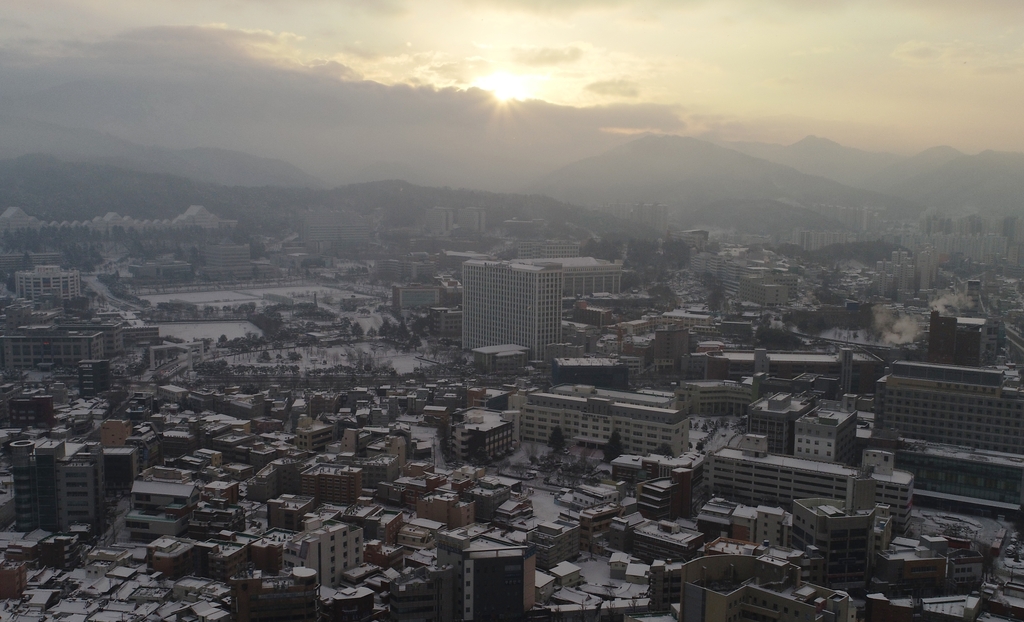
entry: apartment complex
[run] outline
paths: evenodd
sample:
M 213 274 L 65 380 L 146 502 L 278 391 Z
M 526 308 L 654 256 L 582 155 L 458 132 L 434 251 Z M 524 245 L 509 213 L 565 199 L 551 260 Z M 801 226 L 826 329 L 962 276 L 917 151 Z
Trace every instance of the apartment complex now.
M 36 301 L 49 296 L 61 300 L 68 300 L 82 296 L 79 270 L 63 270 L 58 266 L 38 266 L 30 271 L 17 271 L 15 275 L 16 292 L 18 297 Z
M 528 348 L 533 358 L 543 356 L 545 345 L 561 342 L 561 304 L 563 273 L 560 264 L 543 262 L 531 263 L 470 260 L 464 263 L 462 268 L 464 291 L 462 338 L 464 348 L 470 349 L 505 344 L 513 344 Z
M 362 469 L 348 465 L 332 464 L 317 464 L 302 472 L 301 477 L 301 495 L 315 497 L 317 504 L 328 503 L 354 503 L 362 493 Z
M 891 372 L 877 383 L 875 403 L 876 425 L 897 430 L 906 437 L 946 444 L 961 445 L 977 449 L 1019 454 L 1024 453 L 1024 394 L 1020 389 L 1005 387 L 1002 371 L 924 363 L 896 362 L 891 365 Z
M 572 444 L 599 449 L 607 443 L 613 431 L 619 431 L 625 452 L 643 455 L 653 452 L 663 445 L 667 445 L 675 457 L 688 449 L 689 419 L 682 411 L 674 407 L 674 395 L 665 395 L 634 393 L 596 388 L 588 385 L 560 385 L 545 391 L 530 393 L 521 409 L 521 437 L 523 441 L 546 442 L 555 427 L 560 427 L 567 441 Z

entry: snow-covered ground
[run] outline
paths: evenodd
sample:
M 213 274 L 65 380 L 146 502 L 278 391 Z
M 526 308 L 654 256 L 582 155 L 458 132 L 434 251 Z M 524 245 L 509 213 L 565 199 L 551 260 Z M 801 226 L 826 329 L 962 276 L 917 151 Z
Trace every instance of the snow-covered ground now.
M 222 334 L 229 339 L 244 337 L 248 333 L 253 333 L 257 335 L 262 335 L 262 331 L 252 323 L 244 321 L 236 322 L 207 322 L 185 323 L 164 323 L 158 324 L 161 337 L 173 336 L 188 341 L 200 340 L 206 337 L 216 341 Z
M 529 497 L 533 504 L 534 516 L 542 520 L 549 521 L 557 520 L 564 506 L 555 505 L 554 494 L 546 491 L 534 489 L 534 493 Z
M 741 418 L 724 416 L 715 417 L 701 416 L 694 415 L 690 417 L 691 423 L 691 428 L 689 432 L 689 441 L 695 450 L 698 442 L 704 442 L 703 450 L 709 453 L 738 441 L 741 433 L 737 426 L 742 420 Z M 706 423 L 708 431 L 703 430 Z
M 251 302 L 255 303 L 259 306 L 276 303 L 263 299 L 264 294 L 270 294 L 289 297 L 298 302 L 312 302 L 315 293 L 318 301 L 326 305 L 336 304 L 343 299 L 358 298 L 366 300 L 368 304 L 376 304 L 376 299 L 358 294 L 353 291 L 313 285 L 288 286 L 254 289 L 230 289 L 196 292 L 180 292 L 139 296 L 154 305 L 170 302 L 184 302 L 204 306 L 236 305 Z
M 379 367 L 388 361 L 399 374 L 412 373 L 420 367 L 432 367 L 430 363 L 417 359 L 421 354 L 417 352 L 401 352 L 379 342 L 362 342 L 356 344 L 325 347 L 316 346 L 276 349 L 268 349 L 271 361 L 259 361 L 262 352 L 250 352 L 222 357 L 231 365 L 277 366 L 282 364 L 297 365 L 302 371 L 333 367 L 339 365 L 352 365 L 371 362 Z M 292 352 L 297 352 L 303 357 L 297 361 L 289 361 L 288 354 Z M 275 358 L 279 353 L 283 359 Z

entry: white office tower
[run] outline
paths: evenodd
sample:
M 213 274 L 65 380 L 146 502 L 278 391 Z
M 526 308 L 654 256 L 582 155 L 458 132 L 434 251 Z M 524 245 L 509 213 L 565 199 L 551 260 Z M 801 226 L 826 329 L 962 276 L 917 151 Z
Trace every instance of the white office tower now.
M 562 268 L 559 264 L 536 262 L 526 263 L 471 260 L 463 263 L 463 347 L 469 349 L 496 345 L 513 344 L 529 348 L 531 358 L 543 357 L 545 345 L 561 342 L 561 299 L 563 284 Z

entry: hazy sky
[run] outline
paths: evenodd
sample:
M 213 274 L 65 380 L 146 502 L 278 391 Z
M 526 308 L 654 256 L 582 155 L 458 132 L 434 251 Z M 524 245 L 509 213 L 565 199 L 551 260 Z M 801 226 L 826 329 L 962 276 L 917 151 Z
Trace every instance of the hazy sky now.
M 391 132 L 398 118 L 424 146 L 441 136 L 423 124 L 458 125 L 465 116 L 487 118 L 473 136 L 513 124 L 517 129 L 501 140 L 539 145 L 575 136 L 581 144 L 538 163 L 538 168 L 585 155 L 643 130 L 742 140 L 792 142 L 813 133 L 851 146 L 908 153 L 943 143 L 971 152 L 985 149 L 1024 150 L 1024 2 L 1005 0 L 828 1 L 824 0 L 589 0 L 5 0 L 0 25 L 0 78 L 16 86 L 2 103 L 15 112 L 37 114 L 41 93 L 63 93 L 67 100 L 38 113 L 50 121 L 101 129 L 135 140 L 184 146 L 205 141 L 301 161 L 300 146 L 272 145 L 275 136 L 289 135 L 297 125 L 270 118 L 308 105 L 301 118 L 319 123 L 310 140 L 344 121 L 331 101 L 384 116 Z M 295 95 L 248 115 L 248 121 L 280 126 L 251 140 L 230 135 L 243 125 L 216 107 L 248 106 L 257 89 L 290 85 Z M 168 102 L 167 84 L 197 86 L 186 104 Z M 361 132 L 347 117 L 346 141 Z M 121 104 L 108 91 L 115 82 L 125 95 Z M 149 94 L 145 106 L 128 106 L 143 91 Z M 384 150 L 372 157 L 398 167 Z M 188 119 L 205 128 L 193 134 L 186 129 Z M 359 140 L 374 140 L 368 124 Z M 355 89 L 363 103 L 348 102 Z M 235 89 L 229 96 L 224 75 Z

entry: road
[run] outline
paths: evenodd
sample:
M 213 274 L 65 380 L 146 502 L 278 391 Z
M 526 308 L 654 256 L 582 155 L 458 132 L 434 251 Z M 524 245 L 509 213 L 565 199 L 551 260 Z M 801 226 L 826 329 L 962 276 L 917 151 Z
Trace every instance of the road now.
M 107 303 L 118 308 L 128 310 L 139 310 L 138 306 L 121 299 L 114 295 L 106 285 L 99 281 L 97 275 L 83 275 L 81 279 L 87 287 L 94 291 L 107 301 Z

